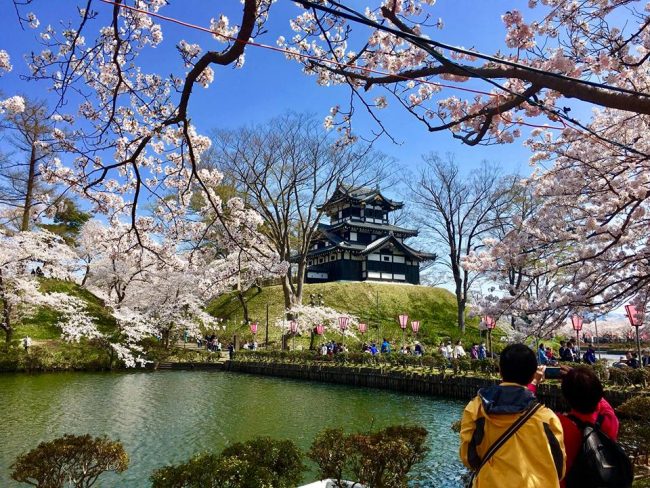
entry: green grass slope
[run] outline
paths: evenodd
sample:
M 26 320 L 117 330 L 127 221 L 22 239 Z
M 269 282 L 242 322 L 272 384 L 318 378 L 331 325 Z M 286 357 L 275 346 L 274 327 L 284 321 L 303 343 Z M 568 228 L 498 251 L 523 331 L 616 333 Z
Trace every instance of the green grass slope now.
M 444 289 L 409 285 L 360 282 L 334 282 L 330 283 L 305 285 L 303 303 L 308 304 L 310 300 L 310 294 L 322 294 L 324 305 L 340 311 L 353 314 L 369 324 L 368 339 L 377 339 L 380 335 L 389 338 L 394 342 L 401 342 L 402 333 L 397 322 L 397 316 L 402 313 L 407 313 L 410 318 L 422 321 L 418 339 L 426 343 L 437 344 L 440 339 L 456 339 L 461 336 L 456 324 L 456 303 L 452 293 Z M 278 285 L 266 287 L 261 290 L 250 289 L 246 295 L 250 318 L 260 322 L 259 340 L 263 340 L 267 303 L 269 308 L 269 340 L 279 340 L 280 330 L 273 326 L 282 315 L 284 310 L 284 303 L 282 287 Z M 238 333 L 244 341 L 250 339 L 251 335 L 246 326 L 241 325 L 243 314 L 241 305 L 235 294 L 226 294 L 212 302 L 208 307 L 208 311 L 213 315 L 227 320 L 228 333 Z M 466 342 L 478 340 L 477 319 L 468 319 L 466 335 L 462 338 Z
M 91 293 L 72 282 L 43 278 L 40 282 L 40 290 L 46 293 L 59 292 L 80 298 L 86 303 L 88 313 L 94 317 L 101 332 L 109 333 L 115 330 L 115 321 L 100 299 Z M 60 315 L 55 311 L 45 307 L 40 307 L 34 315 L 17 324 L 14 338 L 18 339 L 28 335 L 34 340 L 40 341 L 60 339 L 61 331 L 56 325 Z

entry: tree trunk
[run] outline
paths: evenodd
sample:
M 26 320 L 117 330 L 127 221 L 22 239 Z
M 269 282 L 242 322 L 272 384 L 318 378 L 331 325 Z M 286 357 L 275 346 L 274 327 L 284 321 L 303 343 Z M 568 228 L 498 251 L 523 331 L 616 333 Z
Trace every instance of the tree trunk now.
M 33 143 L 31 146 L 29 169 L 26 189 L 21 226 L 21 231 L 29 231 L 30 213 L 33 201 L 33 195 L 35 179 L 36 161 L 36 148 Z
M 465 299 L 460 299 L 457 297 L 458 314 L 457 316 L 458 324 L 461 334 L 465 334 L 465 318 L 464 314 L 466 305 L 466 303 Z
M 249 322 L 249 311 L 247 303 L 243 292 L 239 289 L 237 291 L 237 297 L 242 307 L 243 313 L 243 319 L 246 324 L 250 323 Z
M 285 309 L 290 309 L 294 301 L 294 295 L 290 280 L 291 278 L 289 272 L 282 277 L 282 284 L 284 296 L 284 301 Z
M 314 345 L 316 333 L 315 335 L 313 327 L 310 332 L 310 342 L 309 349 L 310 351 L 314 350 Z
M 0 324 L 6 335 L 6 342 L 7 346 L 11 341 L 13 336 L 14 329 L 11 325 L 11 305 L 6 295 L 5 284 L 3 279 L 2 270 L 0 270 L 0 300 L 2 307 L 2 320 Z
M 451 253 L 452 265 L 452 269 L 455 285 L 455 293 L 457 304 L 458 313 L 457 318 L 458 324 L 461 334 L 465 334 L 465 319 L 464 315 L 466 300 L 463 290 L 464 281 L 461 272 L 459 263 L 455 259 L 455 255 Z
M 304 257 L 298 262 L 298 269 L 296 279 L 296 290 L 294 298 L 294 304 L 302 304 L 302 300 L 306 270 L 306 258 Z
M 88 265 L 86 265 L 84 275 L 81 283 L 81 287 L 84 287 L 89 276 L 90 270 L 90 266 Z

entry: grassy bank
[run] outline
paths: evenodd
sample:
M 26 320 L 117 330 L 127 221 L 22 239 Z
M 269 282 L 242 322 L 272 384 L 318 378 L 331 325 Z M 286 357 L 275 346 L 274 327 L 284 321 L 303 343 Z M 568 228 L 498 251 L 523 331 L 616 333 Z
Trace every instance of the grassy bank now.
M 460 337 L 456 322 L 456 306 L 453 294 L 443 289 L 420 286 L 355 282 L 340 282 L 305 286 L 304 302 L 309 303 L 311 294 L 322 295 L 325 305 L 343 313 L 351 313 L 370 325 L 364 340 L 376 340 L 385 336 L 395 345 L 401 344 L 402 332 L 397 323 L 397 316 L 403 312 L 422 323 L 417 338 L 408 330 L 407 341 L 419 340 L 433 350 L 440 340 L 455 340 Z M 68 344 L 61 340 L 61 332 L 57 325 L 59 313 L 43 306 L 31 317 L 16 325 L 12 343 L 8 349 L 0 351 L 0 371 L 102 370 L 118 366 L 110 347 L 101 341 L 82 341 L 76 344 Z M 264 341 L 267 305 L 269 313 L 269 339 L 272 347 L 280 348 L 282 330 L 275 325 L 283 316 L 285 303 L 280 285 L 250 290 L 245 296 L 251 319 L 259 321 L 258 342 Z M 41 289 L 45 292 L 62 292 L 81 298 L 103 333 L 109 336 L 118 333 L 115 320 L 99 298 L 72 282 L 49 279 L 41 279 Z M 225 294 L 208 305 L 208 312 L 223 319 L 226 330 L 217 332 L 224 345 L 237 333 L 242 342 L 253 339 L 248 326 L 242 323 L 243 315 L 241 304 L 234 294 Z M 144 344 L 152 361 L 183 361 L 190 351 L 165 350 L 153 339 Z M 465 344 L 480 340 L 476 318 L 469 318 L 464 338 Z M 346 342 L 351 351 L 358 351 L 360 338 L 343 338 L 338 333 L 324 338 Z M 308 349 L 310 337 L 306 335 L 291 340 L 291 346 Z M 30 336 L 34 343 L 28 355 L 22 348 L 21 341 L 25 336 Z
M 461 337 L 456 324 L 457 307 L 453 293 L 443 289 L 421 286 L 360 282 L 336 282 L 330 283 L 305 285 L 303 303 L 309 304 L 311 295 L 322 295 L 324 305 L 338 311 L 353 314 L 370 325 L 366 338 L 374 339 L 383 336 L 395 343 L 401 343 L 402 334 L 397 322 L 397 315 L 405 313 L 414 319 L 420 320 L 421 326 L 417 339 L 426 344 L 436 344 L 442 339 L 454 340 Z M 285 309 L 282 289 L 280 285 L 248 290 L 245 298 L 248 306 L 250 319 L 260 323 L 259 340 L 264 340 L 267 304 L 269 315 L 269 341 L 279 342 L 281 334 L 280 328 L 275 327 L 276 321 L 281 320 Z M 242 324 L 243 316 L 242 306 L 235 294 L 225 294 L 207 306 L 210 313 L 225 320 L 228 336 L 238 333 L 244 341 L 252 338 L 247 326 Z M 462 337 L 466 343 L 479 339 L 478 318 L 468 318 L 466 334 Z M 309 337 L 298 337 L 296 341 L 296 347 L 305 347 L 308 343 Z M 338 341 L 340 336 L 331 336 Z

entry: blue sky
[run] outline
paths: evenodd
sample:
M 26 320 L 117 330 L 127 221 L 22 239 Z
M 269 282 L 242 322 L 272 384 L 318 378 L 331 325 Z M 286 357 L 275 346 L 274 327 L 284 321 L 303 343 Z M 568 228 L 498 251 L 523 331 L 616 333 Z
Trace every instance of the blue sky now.
M 195 89 L 190 108 L 193 120 L 199 131 L 204 133 L 215 127 L 227 128 L 265 121 L 288 110 L 313 113 L 318 119 L 325 118 L 331 105 L 345 105 L 349 95 L 346 87 L 319 87 L 314 78 L 303 75 L 298 64 L 286 60 L 282 54 L 248 46 L 246 53 L 246 63 L 243 69 L 215 68 L 215 81 L 207 90 L 199 87 Z M 389 108 L 383 112 L 385 122 L 391 133 L 402 144 L 396 145 L 385 138 L 377 142 L 377 148 L 393 156 L 406 168 L 412 168 L 419 163 L 421 154 L 431 151 L 455 153 L 459 162 L 469 170 L 484 159 L 497 164 L 506 172 L 528 173 L 528 150 L 518 142 L 508 145 L 468 147 L 453 139 L 448 132 L 431 134 L 419 123 L 397 108 Z M 428 32 L 442 42 L 476 48 L 490 54 L 503 47 L 504 29 L 499 16 L 514 2 L 499 0 L 439 0 L 432 12 L 434 17 L 443 19 L 446 28 Z M 6 96 L 21 93 L 39 97 L 48 97 L 47 87 L 38 83 L 26 83 L 19 78 L 27 72 L 22 56 L 30 51 L 39 49 L 36 39 L 40 29 L 20 29 L 11 2 L 1 2 L 0 7 L 3 27 L 0 31 L 0 48 L 9 51 L 15 69 L 0 79 L 0 89 Z M 181 39 L 198 43 L 205 49 L 219 49 L 221 45 L 212 39 L 210 35 L 161 21 L 165 40 L 157 49 L 148 49 L 142 58 L 145 69 L 165 74 L 182 72 L 182 64 L 174 46 Z M 224 12 L 235 22 L 241 9 L 239 0 L 212 2 L 205 0 L 172 1 L 172 5 L 163 9 L 160 13 L 208 27 L 210 19 Z M 42 27 L 49 24 L 59 28 L 61 20 L 76 19 L 76 0 L 35 0 L 30 9 L 38 15 Z M 291 36 L 288 20 L 302 11 L 289 0 L 280 0 L 272 7 L 266 34 L 257 39 L 261 42 L 274 45 L 279 35 Z M 368 135 L 374 126 L 362 116 L 355 121 L 357 132 Z M 111 6 L 96 1 L 95 7 L 105 19 L 110 14 Z M 523 2 L 517 2 L 526 15 L 530 13 Z

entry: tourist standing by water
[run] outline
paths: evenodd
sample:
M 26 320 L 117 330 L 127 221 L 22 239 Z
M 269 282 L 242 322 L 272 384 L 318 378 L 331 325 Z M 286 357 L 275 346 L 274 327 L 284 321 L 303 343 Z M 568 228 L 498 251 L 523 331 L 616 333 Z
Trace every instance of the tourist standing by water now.
M 462 340 L 458 339 L 452 353 L 452 355 L 454 359 L 458 359 L 466 357 L 466 353 L 462 345 Z
M 537 351 L 537 363 L 540 365 L 547 365 L 549 362 L 548 358 L 546 355 L 546 350 L 544 346 L 544 344 L 540 344 Z
M 479 360 L 483 360 L 487 358 L 487 351 L 486 346 L 484 342 L 482 342 L 479 347 L 478 350 L 478 358 Z
M 499 362 L 502 381 L 500 385 L 480 389 L 476 397 L 468 403 L 463 413 L 460 434 L 461 438 L 460 457 L 465 466 L 474 471 L 472 488 L 490 488 L 495 487 L 558 488 L 565 471 L 565 456 L 561 423 L 557 416 L 550 410 L 537 402 L 533 393 L 525 387 L 532 381 L 538 366 L 535 353 L 524 344 L 513 344 L 506 347 L 501 354 Z M 487 453 L 499 438 L 520 419 L 526 419 L 499 448 L 493 451 L 492 456 L 486 461 Z
M 573 349 L 573 344 L 572 342 L 568 342 L 566 346 L 560 355 L 560 360 L 562 361 L 569 362 L 573 362 L 575 359 Z
M 589 344 L 583 358 L 585 363 L 589 365 L 592 365 L 596 363 L 596 352 L 592 345 L 593 344 Z

